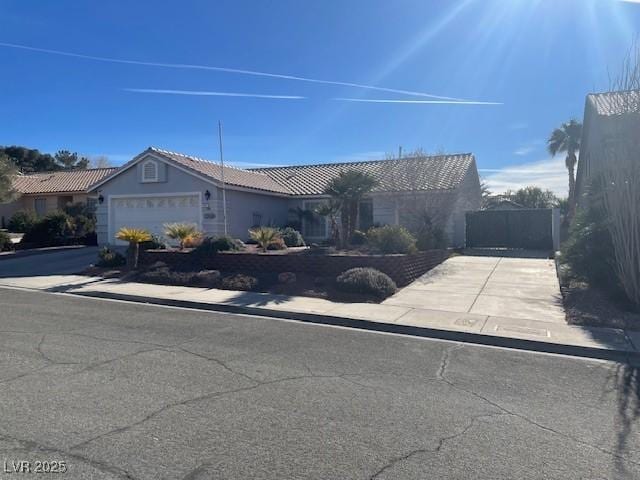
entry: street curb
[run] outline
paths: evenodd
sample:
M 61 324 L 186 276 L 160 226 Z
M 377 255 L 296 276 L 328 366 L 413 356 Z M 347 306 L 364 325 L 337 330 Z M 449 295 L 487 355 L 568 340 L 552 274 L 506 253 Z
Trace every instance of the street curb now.
M 73 246 L 51 247 L 45 247 L 38 249 L 15 250 L 15 253 L 10 254 L 6 254 L 0 255 L 0 261 L 9 260 L 28 257 L 40 255 L 60 252 L 72 250 L 79 250 L 90 246 L 84 245 L 71 245 Z
M 640 353 L 621 350 L 603 349 L 592 347 L 553 343 L 488 335 L 477 333 L 435 329 L 431 328 L 385 323 L 320 314 L 274 310 L 262 308 L 223 304 L 214 304 L 190 301 L 147 297 L 107 292 L 65 292 L 68 294 L 80 296 L 133 302 L 138 303 L 238 314 L 244 314 L 300 321 L 310 323 L 345 327 L 363 330 L 406 335 L 513 349 L 518 350 L 556 354 L 621 362 L 640 361 Z

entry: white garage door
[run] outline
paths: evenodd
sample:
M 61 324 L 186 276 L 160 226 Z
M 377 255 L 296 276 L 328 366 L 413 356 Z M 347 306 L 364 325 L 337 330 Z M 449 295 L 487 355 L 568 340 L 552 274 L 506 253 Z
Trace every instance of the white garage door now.
M 115 240 L 116 233 L 123 227 L 146 229 L 153 234 L 164 236 L 164 224 L 171 223 L 193 223 L 201 227 L 201 206 L 198 193 L 176 195 L 140 196 L 116 197 L 110 199 L 110 236 L 117 245 L 126 243 Z

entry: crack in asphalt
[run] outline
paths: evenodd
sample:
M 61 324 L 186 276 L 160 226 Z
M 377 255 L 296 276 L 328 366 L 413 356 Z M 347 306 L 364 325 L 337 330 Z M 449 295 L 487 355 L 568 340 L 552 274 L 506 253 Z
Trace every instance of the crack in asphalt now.
M 70 447 L 71 450 L 82 448 L 88 444 L 105 437 L 125 432 L 150 420 L 170 409 L 181 406 L 189 405 L 201 401 L 216 398 L 220 398 L 227 395 L 249 391 L 261 387 L 291 381 L 303 379 L 343 379 L 341 375 L 302 375 L 298 376 L 286 377 L 270 381 L 263 382 L 259 382 L 254 385 L 235 389 L 208 393 L 191 398 L 167 404 L 160 408 L 148 414 L 141 419 L 130 424 L 116 428 L 81 442 Z
M 394 458 L 384 465 L 371 476 L 370 475 L 369 480 L 374 480 L 376 479 L 385 472 L 391 469 L 400 463 L 420 454 L 433 453 L 439 453 L 446 442 L 460 437 L 464 435 L 482 418 L 491 418 L 499 416 L 506 416 L 507 414 L 500 412 L 501 413 L 487 414 L 483 414 L 472 417 L 468 425 L 467 425 L 460 431 L 451 435 L 439 438 L 435 448 L 421 448 L 409 451 L 410 452 Z
M 459 348 L 451 347 L 444 352 L 443 357 L 438 373 L 438 380 L 443 381 L 455 389 L 473 396 L 494 407 L 506 414 L 520 419 L 531 425 L 564 438 L 572 441 L 581 445 L 589 447 L 611 456 L 619 460 L 625 461 L 635 465 L 640 465 L 640 463 L 625 456 L 590 443 L 568 434 L 539 423 L 531 419 L 526 416 L 508 409 L 501 405 L 472 390 L 461 387 L 446 377 L 446 371 L 451 361 L 450 355 L 455 351 L 465 346 L 459 344 Z
M 79 454 L 73 453 L 60 449 L 40 444 L 31 440 L 27 440 L 12 436 L 4 433 L 0 433 L 0 439 L 7 440 L 23 445 L 21 449 L 29 452 L 38 451 L 46 453 L 53 453 L 71 458 L 86 464 L 104 473 L 114 474 L 120 478 L 127 480 L 136 480 L 132 474 L 121 468 L 96 460 L 87 457 Z M 21 450 L 13 448 L 12 450 Z
M 212 466 L 212 464 L 208 463 L 204 463 L 189 472 L 184 476 L 182 480 L 197 480 L 197 479 L 200 475 L 201 474 L 205 473 L 208 467 Z
M 189 350 L 182 347 L 175 347 L 180 351 L 190 354 L 214 363 L 220 366 L 229 372 L 233 374 L 241 376 L 253 382 L 260 383 L 260 381 L 242 372 L 237 371 L 229 366 L 227 363 L 217 358 L 194 352 Z

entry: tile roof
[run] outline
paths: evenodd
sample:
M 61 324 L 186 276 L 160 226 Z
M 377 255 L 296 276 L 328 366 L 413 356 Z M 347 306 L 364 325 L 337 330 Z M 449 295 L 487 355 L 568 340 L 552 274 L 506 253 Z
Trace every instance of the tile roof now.
M 630 90 L 628 91 L 619 91 L 590 94 L 587 97 L 592 105 L 594 106 L 597 114 L 603 116 L 608 116 L 619 115 L 629 113 L 640 113 L 640 90 Z
M 53 193 L 74 192 L 84 192 L 93 184 L 115 172 L 118 168 L 101 168 L 99 169 L 93 169 L 66 171 L 47 172 L 16 176 L 13 180 L 13 185 L 14 189 L 23 194 Z
M 474 160 L 473 154 L 438 155 L 387 160 L 327 164 L 274 167 L 251 169 L 252 172 L 265 174 L 284 187 L 294 195 L 313 195 L 322 194 L 328 182 L 342 171 L 354 170 L 368 173 L 375 177 L 379 182 L 373 191 L 381 192 L 390 191 L 412 191 L 450 189 L 456 188 L 462 180 Z
M 226 184 L 283 194 L 290 194 L 291 192 L 284 186 L 277 182 L 269 176 L 258 172 L 230 167 L 225 165 L 224 171 Z M 219 164 L 207 160 L 174 152 L 168 151 L 153 147 L 151 147 L 147 150 L 168 158 L 173 161 L 190 170 L 218 181 L 222 181 L 222 169 Z

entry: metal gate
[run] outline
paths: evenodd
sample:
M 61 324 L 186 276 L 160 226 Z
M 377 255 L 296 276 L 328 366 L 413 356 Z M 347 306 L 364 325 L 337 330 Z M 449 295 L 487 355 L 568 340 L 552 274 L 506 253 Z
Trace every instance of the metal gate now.
M 471 248 L 508 248 L 550 250 L 555 249 L 554 234 L 554 223 L 555 217 L 553 209 L 520 209 L 516 210 L 486 210 L 466 213 L 466 247 Z

